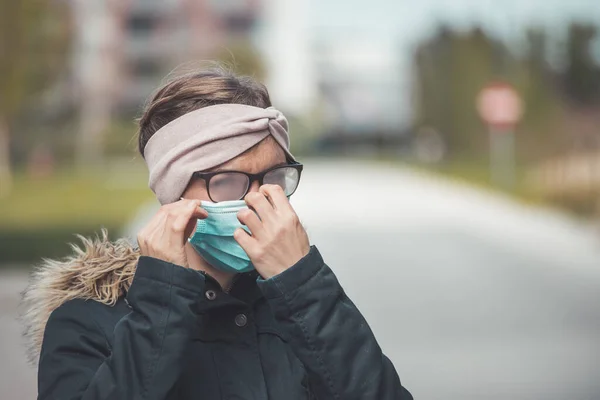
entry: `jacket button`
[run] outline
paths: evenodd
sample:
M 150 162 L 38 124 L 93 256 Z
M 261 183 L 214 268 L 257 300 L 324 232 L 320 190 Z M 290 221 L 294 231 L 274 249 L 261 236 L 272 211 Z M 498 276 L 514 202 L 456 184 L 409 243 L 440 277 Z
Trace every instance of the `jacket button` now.
M 214 300 L 216 297 L 217 296 L 215 291 L 213 290 L 207 290 L 205 294 L 206 298 L 209 300 Z
M 235 324 L 239 327 L 244 327 L 247 323 L 247 316 L 244 314 L 238 314 L 235 318 Z

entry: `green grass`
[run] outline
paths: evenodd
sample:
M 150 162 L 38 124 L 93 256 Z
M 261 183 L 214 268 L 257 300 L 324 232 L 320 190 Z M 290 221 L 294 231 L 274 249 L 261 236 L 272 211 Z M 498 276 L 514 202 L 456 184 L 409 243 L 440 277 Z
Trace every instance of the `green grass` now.
M 598 218 L 600 211 L 600 189 L 563 192 L 551 194 L 543 193 L 531 186 L 531 182 L 526 180 L 527 168 L 523 166 L 518 166 L 515 171 L 515 182 L 514 187 L 510 188 L 501 187 L 494 185 L 490 177 L 489 165 L 483 162 L 458 160 L 448 162 L 435 166 L 428 166 L 395 159 L 379 159 L 375 161 L 394 167 L 410 168 L 425 174 L 431 174 L 474 186 L 497 194 L 511 197 L 525 204 L 542 206 L 570 214 L 573 217 L 587 222 L 590 218 Z
M 128 222 L 139 206 L 154 197 L 146 185 L 146 173 L 140 168 L 131 168 L 116 168 L 114 173 L 109 170 L 98 171 L 76 172 L 72 170 L 59 170 L 52 177 L 34 179 L 21 172 L 16 174 L 13 187 L 9 196 L 0 199 L 0 264 L 11 262 L 27 262 L 36 260 L 42 257 L 55 257 L 64 255 L 68 250 L 66 243 L 75 241 L 75 234 L 79 233 L 87 235 L 99 232 L 102 227 L 112 230 L 112 236 L 116 236 L 121 228 Z
M 54 176 L 44 179 L 29 179 L 23 174 L 17 174 L 10 196 L 0 199 L 0 229 L 28 230 L 61 226 L 88 226 L 100 224 L 121 225 L 141 203 L 152 198 L 152 194 L 138 175 L 131 175 L 131 187 L 117 186 L 111 183 L 111 178 L 99 173 L 88 172 L 83 174 L 69 171 L 60 171 Z
M 449 162 L 439 166 L 424 167 L 426 170 L 438 173 L 448 177 L 464 181 L 491 190 L 506 193 L 520 198 L 533 200 L 533 191 L 527 185 L 525 181 L 525 169 L 518 167 L 515 170 L 514 186 L 509 188 L 495 185 L 491 179 L 489 165 L 476 162 Z

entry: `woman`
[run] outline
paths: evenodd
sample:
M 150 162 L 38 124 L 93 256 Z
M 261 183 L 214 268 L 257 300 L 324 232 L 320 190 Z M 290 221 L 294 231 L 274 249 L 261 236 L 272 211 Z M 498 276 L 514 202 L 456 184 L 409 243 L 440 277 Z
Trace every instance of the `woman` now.
M 288 199 L 298 187 L 302 168 L 290 152 L 287 121 L 271 104 L 266 88 L 253 80 L 218 70 L 181 76 L 166 84 L 154 95 L 139 122 L 139 149 L 149 168 L 149 184 L 162 206 L 138 236 L 139 249 L 130 247 L 125 240 L 109 243 L 106 234 L 94 241 L 84 240 L 84 248 L 63 262 L 48 261 L 35 273 L 33 282 L 26 293 L 28 333 L 33 343 L 33 357 L 39 357 L 38 388 L 40 400 L 227 399 L 374 399 L 413 399 L 402 386 L 392 364 L 382 353 L 364 318 L 344 293 L 332 271 L 324 263 L 316 247 L 311 247 L 306 233 Z

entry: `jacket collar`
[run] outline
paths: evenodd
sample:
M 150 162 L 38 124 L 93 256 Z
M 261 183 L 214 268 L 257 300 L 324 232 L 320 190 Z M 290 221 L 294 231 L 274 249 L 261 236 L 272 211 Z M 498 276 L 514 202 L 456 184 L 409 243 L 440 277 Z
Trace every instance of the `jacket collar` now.
M 249 272 L 239 274 L 234 277 L 234 281 L 230 289 L 227 294 L 247 304 L 252 305 L 263 296 L 256 282 L 259 276 L 258 271 L 254 270 Z M 217 281 L 208 274 L 204 274 L 208 288 L 216 290 L 222 291 L 221 287 Z
M 28 286 L 23 294 L 21 319 L 24 326 L 24 335 L 27 341 L 28 357 L 32 363 L 37 363 L 46 324 L 51 313 L 62 304 L 73 299 L 94 300 L 109 305 L 114 305 L 117 301 L 130 287 L 140 253 L 125 239 L 120 239 L 114 242 L 109 241 L 107 230 L 103 230 L 101 234 L 95 238 L 90 239 L 79 236 L 81 246 L 72 245 L 73 254 L 61 260 L 45 260 L 34 269 Z
M 250 305 L 254 304 L 257 300 L 263 297 L 262 293 L 259 288 L 257 284 L 257 279 L 259 276 L 258 271 L 254 270 L 247 273 L 242 274 L 238 275 L 236 280 L 233 285 L 229 293 L 231 295 Z
M 34 269 L 28 286 L 23 294 L 21 319 L 24 326 L 24 334 L 27 344 L 27 351 L 30 362 L 37 363 L 47 321 L 51 313 L 65 302 L 74 299 L 94 300 L 109 305 L 114 305 L 128 290 L 132 283 L 140 252 L 127 239 L 120 239 L 114 242 L 109 241 L 107 230 L 103 230 L 101 234 L 95 238 L 90 239 L 79 236 L 81 246 L 72 245 L 73 254 L 62 260 L 45 260 Z M 254 304 L 262 295 L 256 283 L 258 274 L 255 270 L 239 275 L 229 294 L 250 305 Z M 221 288 L 212 277 L 207 276 L 207 281 L 214 283 L 216 288 Z

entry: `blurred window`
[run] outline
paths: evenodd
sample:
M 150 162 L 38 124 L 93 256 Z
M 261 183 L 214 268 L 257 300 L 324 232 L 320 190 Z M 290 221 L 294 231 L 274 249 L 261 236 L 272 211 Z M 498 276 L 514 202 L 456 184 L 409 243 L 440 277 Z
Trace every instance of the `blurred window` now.
M 222 15 L 233 13 L 238 13 L 247 11 L 250 8 L 251 4 L 248 0 L 210 0 L 209 2 L 213 9 L 214 10 Z
M 227 30 L 233 33 L 245 33 L 250 30 L 255 21 L 256 17 L 255 18 L 256 7 L 253 6 L 253 2 L 246 0 L 211 0 L 210 3 L 215 13 L 224 21 Z
M 134 61 L 132 65 L 131 71 L 133 75 L 144 78 L 146 77 L 150 78 L 154 78 L 162 74 L 162 67 L 161 63 L 157 60 L 153 59 L 139 59 Z
M 225 18 L 225 23 L 227 27 L 227 30 L 233 33 L 243 33 L 248 32 L 253 25 L 255 19 L 250 15 L 237 14 L 239 15 L 231 15 Z
M 158 20 L 157 16 L 152 14 L 136 14 L 129 17 L 127 21 L 127 27 L 128 31 L 135 35 L 147 35 L 156 27 Z

